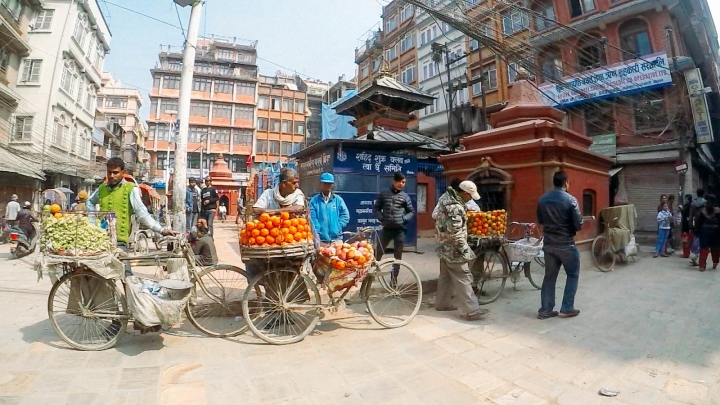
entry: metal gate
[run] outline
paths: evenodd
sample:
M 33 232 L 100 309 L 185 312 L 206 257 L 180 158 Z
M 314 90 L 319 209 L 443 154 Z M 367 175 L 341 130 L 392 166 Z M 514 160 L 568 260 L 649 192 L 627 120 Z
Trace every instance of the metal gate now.
M 418 161 L 418 172 L 434 179 L 435 181 L 435 201 L 432 201 L 432 205 L 431 207 L 428 201 L 428 210 L 431 212 L 437 204 L 437 202 L 442 195 L 447 191 L 447 186 L 442 165 L 437 163 L 423 162 Z
M 640 232 L 657 233 L 657 209 L 662 194 L 678 196 L 679 180 L 673 163 L 650 163 L 625 166 L 621 173 L 624 175 L 625 185 L 629 203 L 635 205 L 638 217 L 636 230 Z M 677 201 L 674 206 L 677 207 Z

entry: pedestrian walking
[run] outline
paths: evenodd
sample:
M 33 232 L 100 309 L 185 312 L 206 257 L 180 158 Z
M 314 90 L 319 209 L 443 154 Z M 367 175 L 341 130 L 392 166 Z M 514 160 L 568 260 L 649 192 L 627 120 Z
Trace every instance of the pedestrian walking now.
M 662 210 L 657 214 L 658 230 L 658 239 L 656 245 L 655 252 L 653 257 L 657 259 L 658 255 L 664 257 L 668 257 L 665 251 L 665 248 L 670 231 L 671 222 L 673 217 L 671 212 L 669 210 L 669 205 L 666 203 L 662 205 Z
M 406 184 L 406 176 L 400 172 L 396 172 L 393 178 L 393 182 L 389 190 L 381 192 L 377 197 L 374 207 L 374 214 L 379 220 L 382 225 L 382 229 L 376 249 L 376 260 L 381 260 L 385 250 L 392 240 L 394 244 L 393 250 L 395 259 L 401 260 L 404 247 L 404 240 L 408 224 L 415 214 L 409 195 L 403 191 Z M 394 265 L 391 275 L 391 284 L 396 282 L 399 269 L 399 265 Z
M 18 202 L 18 197 L 15 193 L 11 197 L 11 201 L 7 205 L 5 211 L 5 218 L 10 226 L 17 226 L 17 216 L 21 208 L 20 204 Z
M 202 206 L 201 215 L 207 222 L 209 231 L 209 235 L 214 236 L 214 219 L 216 215 L 217 205 L 219 198 L 216 189 L 212 185 L 211 179 L 209 176 L 205 178 L 205 187 L 201 191 Z
M 670 224 L 670 229 L 667 240 L 665 244 L 665 248 L 664 250 L 667 255 L 674 253 L 676 246 L 675 240 L 676 232 L 676 213 L 674 204 L 675 202 L 675 196 L 671 194 L 668 196 L 667 201 L 669 211 L 673 216 L 673 220 Z
M 684 197 L 684 202 L 679 208 L 681 219 L 681 226 L 682 254 L 682 258 L 690 258 L 690 250 L 693 240 L 693 234 L 691 225 L 693 221 L 690 215 L 692 200 L 692 195 L 687 193 Z
M 186 224 L 187 230 L 194 230 L 197 220 L 201 210 L 201 203 L 200 190 L 197 186 L 196 178 L 188 178 L 188 186 L 186 192 L 185 204 L 186 214 Z
M 334 182 L 334 176 L 330 173 L 323 173 L 320 177 L 319 193 L 314 196 L 309 202 L 310 217 L 313 227 L 313 231 L 318 237 L 320 241 L 328 243 L 334 241 L 343 241 L 342 232 L 349 222 L 350 218 L 349 212 L 344 200 L 333 192 Z
M 712 255 L 713 269 L 716 269 L 720 260 L 720 209 L 717 205 L 717 198 L 713 195 L 707 195 L 706 204 L 698 212 L 694 222 L 694 228 L 695 234 L 699 239 L 699 243 L 700 249 L 698 262 L 700 271 L 705 271 L 708 254 Z
M 577 200 L 568 191 L 570 185 L 567 174 L 563 171 L 557 171 L 553 177 L 554 189 L 544 194 L 539 201 L 537 209 L 538 223 L 542 225 L 544 234 L 543 247 L 545 262 L 545 274 L 541 290 L 541 307 L 538 311 L 538 319 L 545 319 L 558 316 L 567 317 L 575 317 L 581 312 L 573 306 L 578 286 L 580 269 L 580 254 L 575 244 L 574 238 L 577 232 L 582 229 L 583 221 Z M 567 276 L 562 303 L 559 312 L 554 310 L 556 285 L 561 264 Z
M 449 187 L 446 193 L 441 196 L 437 205 L 437 211 L 436 230 L 438 241 L 437 253 L 440 261 L 440 271 L 437 289 L 435 309 L 439 311 L 453 311 L 459 309 L 451 303 L 454 297 L 464 317 L 469 320 L 477 320 L 488 313 L 486 309 L 481 309 L 472 288 L 473 276 L 465 265 L 475 259 L 475 255 L 467 243 L 467 201 L 480 198 L 475 184 L 470 181 L 464 181 L 453 187 Z
M 221 221 L 224 222 L 226 218 L 227 214 L 227 207 L 223 204 L 225 203 L 221 203 L 219 209 L 219 213 Z

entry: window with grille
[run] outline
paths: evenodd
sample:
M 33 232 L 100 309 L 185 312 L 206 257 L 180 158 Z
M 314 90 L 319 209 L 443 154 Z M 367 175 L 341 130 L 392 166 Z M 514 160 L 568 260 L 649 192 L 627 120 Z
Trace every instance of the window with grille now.
M 271 97 L 270 100 L 270 108 L 273 110 L 277 111 L 281 111 L 281 98 Z
M 299 121 L 294 123 L 294 132 L 297 134 L 305 134 L 305 123 L 301 121 Z
M 162 99 L 161 104 L 161 113 L 166 114 L 170 111 L 177 113 L 178 109 L 178 99 Z
M 640 93 L 633 97 L 633 109 L 635 130 L 639 131 L 660 130 L 666 126 L 668 121 L 666 110 L 664 103 L 664 93 L 662 89 L 657 89 Z
M 15 141 L 30 141 L 32 137 L 33 117 L 31 116 L 16 116 L 14 123 L 14 128 L 12 140 Z
M 596 192 L 591 189 L 584 189 L 582 196 L 582 213 L 584 217 L 590 217 L 596 215 Z
M 413 17 L 414 13 L 414 8 L 411 4 L 407 4 L 402 8 L 401 15 L 401 22 L 407 21 L 409 19 Z
M 386 32 L 391 32 L 398 28 L 398 16 L 397 14 L 387 19 L 385 24 Z
M 253 120 L 254 112 L 254 108 L 250 106 L 235 105 L 235 119 L 249 120 Z
M 536 13 L 533 17 L 533 21 L 535 26 L 535 30 L 539 32 L 542 31 L 547 30 L 554 27 L 556 23 L 555 13 L 552 1 L 546 0 L 545 1 L 533 3 L 532 10 Z
M 256 152 L 259 153 L 264 154 L 268 153 L 268 141 L 266 140 L 256 140 Z
M 483 72 L 485 76 L 485 81 L 488 90 L 492 90 L 497 89 L 498 85 L 497 70 L 496 64 L 493 63 L 485 67 Z
M 236 129 L 232 129 L 233 141 L 233 145 L 239 145 L 248 146 L 252 144 L 253 132 L 252 130 Z
M 584 14 L 588 13 L 595 10 L 594 0 L 569 0 L 569 4 L 570 12 L 572 18 L 579 17 Z
M 577 61 L 578 72 L 589 70 L 603 66 L 607 64 L 605 45 L 603 41 L 599 35 L 590 34 L 587 38 L 582 41 L 578 44 L 579 49 L 577 52 L 578 56 Z
M 305 112 L 305 101 L 303 100 L 295 100 L 295 112 L 297 113 L 304 114 Z
M 76 41 L 82 49 L 84 47 L 84 43 L 88 29 L 88 19 L 87 14 L 83 13 L 78 16 L 78 17 L 73 34 L 73 36 Z
M 283 120 L 281 124 L 281 132 L 286 133 L 291 133 L 292 131 L 292 121 L 284 120 Z
M 209 117 L 210 106 L 210 102 L 192 101 L 191 104 L 191 116 L 205 117 Z
M 232 104 L 213 103 L 213 118 L 217 118 L 230 119 L 232 114 Z
M 415 67 L 414 63 L 403 68 L 401 75 L 401 81 L 406 84 L 410 84 L 414 82 L 415 80 Z
M 270 119 L 270 125 L 269 130 L 273 132 L 280 132 L 281 125 L 280 120 L 274 119 Z
M 212 138 L 212 143 L 219 144 L 229 144 L 230 138 L 231 130 L 227 128 L 223 128 L 219 129 L 216 129 L 214 134 Z
M 512 35 L 519 31 L 529 28 L 529 21 L 528 16 L 526 12 L 516 11 L 511 12 L 506 12 L 502 14 L 503 28 L 503 33 L 508 36 Z
M 163 88 L 168 89 L 174 89 L 178 90 L 180 87 L 180 76 L 170 75 L 165 75 L 163 79 Z
M 116 108 L 127 108 L 127 100 L 126 98 L 118 97 L 107 97 L 105 100 L 105 107 Z
M 642 57 L 653 53 L 652 46 L 649 37 L 648 28 L 645 22 L 641 20 L 635 19 L 622 24 L 619 30 L 620 38 L 620 44 L 623 51 L 623 60 L 628 60 Z
M 232 94 L 233 90 L 233 82 L 229 81 L 221 80 L 216 80 L 215 83 L 214 91 L 217 93 L 230 94 Z
M 269 142 L 268 140 L 269 153 L 272 154 L 280 154 L 280 141 L 276 140 L 270 140 Z
M 281 145 L 281 155 L 288 156 L 292 154 L 293 153 L 292 148 L 293 146 L 292 142 L 282 142 Z
M 291 99 L 283 99 L 282 102 L 282 111 L 287 112 L 292 112 L 293 110 L 293 100 Z
M 208 128 L 204 127 L 190 126 L 188 136 L 188 141 L 197 143 L 203 141 L 207 138 L 208 132 Z
M 254 95 L 255 93 L 255 85 L 252 83 L 242 82 L 238 82 L 237 85 L 237 94 L 240 95 Z
M 261 109 L 269 109 L 269 98 L 265 96 L 261 96 L 259 97 L 258 98 L 258 108 Z
M 269 127 L 267 118 L 258 118 L 257 121 L 257 129 L 267 131 Z
M 402 39 L 400 49 L 401 47 L 401 53 L 403 53 L 413 48 L 414 46 L 414 34 L 408 34 Z
M 38 83 L 41 69 L 42 65 L 42 60 L 34 59 L 26 59 L 23 66 L 22 82 L 27 83 Z
M 192 84 L 192 90 L 195 91 L 207 92 L 210 91 L 211 81 L 210 79 L 202 78 L 194 78 Z

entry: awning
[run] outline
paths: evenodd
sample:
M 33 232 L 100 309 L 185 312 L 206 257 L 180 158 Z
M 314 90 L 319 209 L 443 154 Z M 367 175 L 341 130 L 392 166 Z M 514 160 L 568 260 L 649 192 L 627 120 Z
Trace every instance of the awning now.
M 40 169 L 39 165 L 30 161 L 21 159 L 7 149 L 0 147 L 0 172 L 16 173 L 22 176 L 28 177 L 40 180 L 45 180 Z
M 611 177 L 615 175 L 624 168 L 621 166 L 619 167 L 613 168 L 609 170 L 609 176 Z

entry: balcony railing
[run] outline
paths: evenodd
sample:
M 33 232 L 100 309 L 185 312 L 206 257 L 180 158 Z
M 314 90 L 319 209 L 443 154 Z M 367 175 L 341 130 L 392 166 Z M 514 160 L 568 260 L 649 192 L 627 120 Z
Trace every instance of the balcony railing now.
M 355 52 L 355 57 L 356 61 L 360 59 L 364 56 L 373 48 L 380 45 L 380 41 L 382 36 L 382 30 L 378 30 L 371 33 L 367 39 L 366 39 L 364 44 L 357 48 Z

